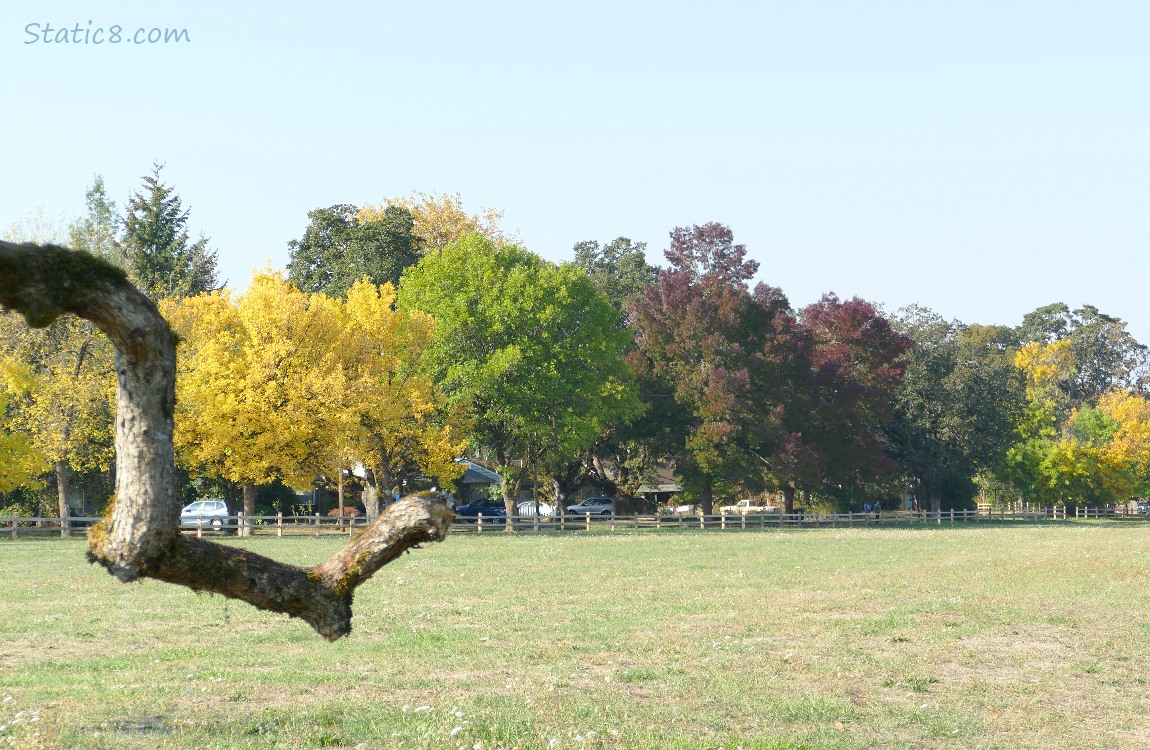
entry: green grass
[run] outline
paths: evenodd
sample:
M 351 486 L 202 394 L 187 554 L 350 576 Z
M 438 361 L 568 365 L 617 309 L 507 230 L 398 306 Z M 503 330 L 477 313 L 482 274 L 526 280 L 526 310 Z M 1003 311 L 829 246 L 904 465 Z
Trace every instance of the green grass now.
M 676 748 L 688 749 L 1039 748 L 1143 748 L 1149 746 L 1150 526 L 1123 524 L 1067 524 L 953 529 L 629 533 L 576 535 L 458 535 L 402 558 L 358 590 L 352 636 L 327 645 L 301 623 L 232 601 L 149 581 L 124 586 L 84 561 L 82 541 L 0 541 L 0 727 L 0 747 L 108 748 Z M 337 550 L 337 539 L 254 539 L 244 546 L 303 565 L 317 561 Z

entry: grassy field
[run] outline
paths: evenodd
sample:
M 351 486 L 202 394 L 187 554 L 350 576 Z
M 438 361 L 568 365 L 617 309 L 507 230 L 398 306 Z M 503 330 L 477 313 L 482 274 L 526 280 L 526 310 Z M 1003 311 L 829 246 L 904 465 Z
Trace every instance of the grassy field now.
M 155 748 L 725 748 L 1149 748 L 1150 525 L 1070 524 L 1021 527 L 566 535 L 461 535 L 404 557 L 359 590 L 353 636 L 327 645 L 300 622 L 153 581 L 124 585 L 84 562 L 82 541 L 0 541 L 0 747 Z M 256 539 L 246 546 L 303 565 L 327 557 L 340 543 L 336 539 Z

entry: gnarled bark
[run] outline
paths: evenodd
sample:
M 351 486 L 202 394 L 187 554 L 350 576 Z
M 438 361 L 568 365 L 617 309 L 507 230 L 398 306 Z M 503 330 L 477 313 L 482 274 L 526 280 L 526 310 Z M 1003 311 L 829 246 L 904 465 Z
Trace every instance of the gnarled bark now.
M 122 271 L 91 255 L 61 247 L 0 242 L 0 304 L 21 312 L 32 327 L 45 327 L 62 314 L 70 312 L 92 321 L 115 343 L 118 382 L 116 424 L 116 495 L 104 519 L 89 534 L 88 555 L 125 583 L 145 576 L 243 600 L 261 608 L 302 618 L 328 641 L 350 633 L 352 600 L 355 587 L 397 556 L 423 542 L 443 540 L 452 516 L 443 505 L 413 496 L 395 504 L 345 549 L 326 562 L 306 569 L 271 560 L 249 551 L 179 535 L 180 500 L 177 490 L 172 439 L 175 398 L 175 338 L 153 302 L 128 282 Z

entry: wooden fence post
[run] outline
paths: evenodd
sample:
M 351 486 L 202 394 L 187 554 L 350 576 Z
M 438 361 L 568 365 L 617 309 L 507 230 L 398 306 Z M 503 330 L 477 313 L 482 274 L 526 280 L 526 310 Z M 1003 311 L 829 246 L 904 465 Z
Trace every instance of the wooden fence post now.
M 315 521 L 316 527 L 315 536 L 318 537 L 320 536 L 320 531 L 321 517 L 320 513 L 316 512 L 315 515 Z
M 483 516 L 481 512 L 477 513 L 476 526 L 477 533 L 482 533 L 483 527 Z
M 277 537 L 282 538 L 283 534 L 283 516 L 282 512 L 277 512 Z
M 18 526 L 19 524 L 17 519 L 13 518 L 11 521 L 11 535 L 14 540 L 18 538 Z
M 585 530 L 590 531 L 591 527 L 591 519 L 590 512 L 585 512 Z

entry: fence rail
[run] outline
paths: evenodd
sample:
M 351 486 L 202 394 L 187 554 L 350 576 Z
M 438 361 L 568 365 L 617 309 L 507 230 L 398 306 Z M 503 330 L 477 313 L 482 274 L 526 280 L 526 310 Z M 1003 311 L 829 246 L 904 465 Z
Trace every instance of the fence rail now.
M 655 530 L 696 529 L 700 530 L 795 529 L 874 527 L 888 528 L 994 522 L 1034 522 L 1077 519 L 1135 519 L 1150 520 L 1148 516 L 1126 508 L 1068 508 L 1057 506 L 1045 508 L 926 511 L 895 511 L 878 514 L 854 513 L 826 514 L 817 513 L 697 514 L 644 514 L 624 516 L 567 515 L 558 517 L 519 516 L 511 518 L 481 516 L 475 519 L 456 519 L 451 528 L 452 533 L 481 533 L 505 530 L 508 525 L 518 532 L 572 532 L 596 530 Z M 362 517 L 300 516 L 245 516 L 242 512 L 216 527 L 208 517 L 195 524 L 182 526 L 183 533 L 197 536 L 231 534 L 250 536 L 307 536 L 354 535 L 356 530 L 365 528 L 370 520 Z M 0 517 L 0 537 L 9 539 L 84 534 L 100 517 L 70 517 L 63 524 L 60 518 Z

